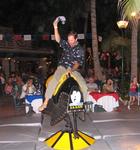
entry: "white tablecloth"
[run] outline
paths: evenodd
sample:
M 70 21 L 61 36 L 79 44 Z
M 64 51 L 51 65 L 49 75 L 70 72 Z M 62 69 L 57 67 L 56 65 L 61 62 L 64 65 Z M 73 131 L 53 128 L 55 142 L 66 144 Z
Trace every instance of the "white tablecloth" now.
M 117 100 L 112 96 L 107 95 L 105 96 L 100 97 L 98 100 L 95 100 L 89 93 L 88 96 L 87 101 L 92 101 L 93 103 L 93 110 L 94 112 L 94 108 L 95 104 L 100 105 L 102 105 L 104 109 L 108 112 L 114 111 L 113 110 L 113 109 L 119 106 L 119 101 Z
M 26 104 L 29 104 L 31 105 L 34 112 L 37 113 L 42 113 L 39 111 L 39 107 L 42 105 L 43 101 L 43 97 L 39 95 L 29 95 L 31 96 L 26 96 L 25 101 Z M 25 107 L 25 112 L 28 113 L 29 111 L 29 106 L 27 105 Z

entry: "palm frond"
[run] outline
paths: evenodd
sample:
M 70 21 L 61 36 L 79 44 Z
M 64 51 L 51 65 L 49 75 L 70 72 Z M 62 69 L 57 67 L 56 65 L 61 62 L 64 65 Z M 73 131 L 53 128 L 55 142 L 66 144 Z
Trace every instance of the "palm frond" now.
M 119 12 L 122 20 L 124 20 L 125 16 L 126 18 L 124 11 L 125 13 L 124 8 L 126 4 L 127 4 L 129 0 L 118 0 L 118 4 L 117 9 L 118 7 L 118 12 Z
M 138 0 L 118 0 L 118 10 L 121 16 L 121 20 L 122 18 L 123 20 L 127 18 L 128 19 L 130 20 L 131 18 L 131 13 L 134 12 L 138 13 L 140 10 L 140 1 Z

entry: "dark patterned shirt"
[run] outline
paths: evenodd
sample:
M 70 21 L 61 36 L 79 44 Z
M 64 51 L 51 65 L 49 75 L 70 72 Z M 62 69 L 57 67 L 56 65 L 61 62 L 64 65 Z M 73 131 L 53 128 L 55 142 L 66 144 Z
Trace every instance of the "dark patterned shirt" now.
M 61 40 L 59 44 L 60 44 L 60 46 L 63 50 L 62 55 L 60 59 L 59 64 L 60 65 L 64 66 L 66 68 L 70 67 L 72 68 L 75 62 L 77 62 L 81 65 L 79 66 L 82 66 L 84 62 L 85 52 L 84 54 L 84 49 L 78 44 L 73 47 L 70 46 L 67 41 L 63 40 Z

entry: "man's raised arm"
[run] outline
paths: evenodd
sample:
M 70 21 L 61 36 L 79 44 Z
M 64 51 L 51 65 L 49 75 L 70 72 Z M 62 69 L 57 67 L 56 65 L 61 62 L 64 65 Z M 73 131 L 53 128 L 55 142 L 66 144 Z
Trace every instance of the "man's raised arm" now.
M 54 34 L 56 42 L 58 42 L 59 43 L 61 38 L 60 37 L 59 31 L 58 30 L 58 26 L 59 18 L 58 17 L 54 20 L 53 24 L 54 28 Z

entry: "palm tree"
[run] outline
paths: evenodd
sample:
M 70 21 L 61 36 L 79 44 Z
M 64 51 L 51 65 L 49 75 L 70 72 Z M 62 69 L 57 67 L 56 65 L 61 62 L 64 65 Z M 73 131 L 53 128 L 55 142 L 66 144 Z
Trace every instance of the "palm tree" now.
M 97 79 L 102 80 L 103 78 L 102 71 L 101 73 L 101 68 L 99 60 L 98 49 L 98 40 L 97 33 L 96 18 L 96 0 L 91 0 L 91 23 L 92 39 L 92 43 L 93 55 L 94 65 L 95 75 L 99 78 Z
M 128 19 L 131 23 L 132 30 L 131 41 L 131 77 L 136 76 L 137 78 L 138 74 L 138 60 L 137 56 L 138 52 L 138 45 L 137 41 L 138 35 L 138 24 L 140 7 L 140 1 L 138 0 L 118 0 L 118 5 L 119 11 L 121 15 L 121 18 L 124 19 Z

